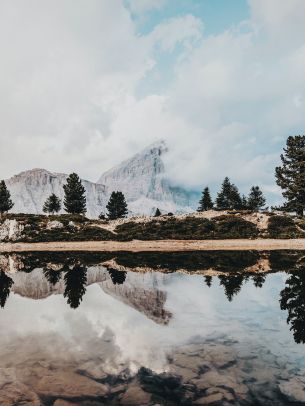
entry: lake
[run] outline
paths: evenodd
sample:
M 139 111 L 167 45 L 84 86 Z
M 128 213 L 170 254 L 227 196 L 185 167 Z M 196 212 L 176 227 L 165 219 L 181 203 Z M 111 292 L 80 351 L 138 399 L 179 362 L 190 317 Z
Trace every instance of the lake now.
M 244 252 L 129 253 L 44 253 L 0 255 L 0 405 L 6 405 L 178 405 L 305 405 L 305 253 L 300 251 Z

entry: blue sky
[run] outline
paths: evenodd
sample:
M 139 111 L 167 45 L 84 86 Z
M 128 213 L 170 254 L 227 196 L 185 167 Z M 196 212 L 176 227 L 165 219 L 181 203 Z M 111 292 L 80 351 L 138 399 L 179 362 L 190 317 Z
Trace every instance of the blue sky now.
M 244 20 L 248 19 L 250 14 L 248 4 L 246 0 L 170 0 L 160 9 L 151 10 L 144 15 L 140 17 L 133 13 L 132 17 L 136 20 L 138 32 L 142 34 L 146 34 L 163 21 L 167 19 L 181 15 L 191 14 L 201 19 L 204 23 L 204 31 L 206 35 L 210 35 L 217 34 Z
M 294 134 L 304 134 L 305 123 L 305 0 L 89 0 L 15 0 L 1 0 L 0 5 L 0 38 L 1 60 L 0 95 L 0 171 L 4 179 L 26 169 L 41 167 L 57 172 L 70 173 L 75 170 L 84 178 L 96 181 L 104 171 L 159 139 L 164 139 L 170 148 L 165 163 L 168 178 L 175 184 L 198 190 L 207 185 L 216 191 L 225 176 L 229 176 L 245 194 L 254 183 L 260 185 L 274 204 L 282 197 L 275 183 L 274 170 L 287 137 Z

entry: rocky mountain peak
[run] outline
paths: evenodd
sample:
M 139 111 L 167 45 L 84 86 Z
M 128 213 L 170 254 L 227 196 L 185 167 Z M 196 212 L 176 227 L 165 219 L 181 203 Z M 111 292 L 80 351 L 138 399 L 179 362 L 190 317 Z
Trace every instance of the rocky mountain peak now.
M 87 217 L 97 218 L 100 213 L 106 211 L 106 205 L 112 191 L 122 191 L 126 198 L 128 205 L 131 214 L 153 214 L 157 207 L 164 212 L 184 212 L 191 211 L 188 193 L 182 189 L 172 187 L 170 183 L 166 178 L 163 157 L 168 151 L 165 141 L 161 140 L 149 146 L 129 159 L 104 173 L 97 183 L 81 180 L 86 190 L 87 208 Z M 68 174 L 56 173 L 39 168 L 36 168 L 19 173 L 6 181 L 15 204 L 11 212 L 20 213 L 41 213 L 45 201 L 50 194 L 55 193 L 62 201 L 64 197 L 63 186 L 66 182 Z

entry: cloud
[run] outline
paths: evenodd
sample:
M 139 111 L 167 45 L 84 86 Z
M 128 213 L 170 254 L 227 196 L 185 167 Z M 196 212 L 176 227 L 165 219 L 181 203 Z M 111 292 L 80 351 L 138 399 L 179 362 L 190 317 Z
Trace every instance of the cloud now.
M 166 4 L 166 0 L 127 0 L 127 3 L 132 13 L 137 14 L 137 15 L 142 14 L 154 9 L 160 9 Z
M 209 184 L 215 189 L 227 174 L 246 191 L 253 184 L 262 184 L 267 192 L 278 193 L 274 187 L 274 169 L 287 136 L 294 133 L 302 133 L 305 123 L 305 40 L 303 22 L 305 15 L 305 5 L 302 0 L 280 1 L 249 0 L 251 15 L 249 19 L 216 35 L 204 35 L 204 21 L 189 14 L 176 16 L 159 22 L 149 33 L 140 35 L 130 12 L 142 14 L 164 6 L 164 1 L 130 1 L 128 9 L 123 1 L 47 0 L 42 3 L 38 0 L 16 1 L 3 0 L 0 4 L 0 38 L 1 60 L 0 95 L 0 147 L 1 177 L 10 176 L 19 171 L 33 167 L 45 167 L 50 170 L 68 172 L 76 170 L 84 177 L 94 180 L 105 170 L 154 141 L 163 137 L 168 143 L 171 151 L 166 161 L 168 174 L 174 183 L 196 188 Z

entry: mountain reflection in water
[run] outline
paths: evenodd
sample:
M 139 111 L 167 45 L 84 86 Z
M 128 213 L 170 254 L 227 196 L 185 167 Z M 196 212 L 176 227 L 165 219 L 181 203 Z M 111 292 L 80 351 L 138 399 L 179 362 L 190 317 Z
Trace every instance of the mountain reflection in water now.
M 305 361 L 303 344 L 305 340 L 305 268 L 304 253 L 299 251 L 247 252 L 221 252 L 153 253 L 66 253 L 0 254 L 0 327 L 5 333 L 0 336 L 0 404 L 28 404 L 64 406 L 68 404 L 177 405 L 207 404 L 270 405 L 305 404 Z

